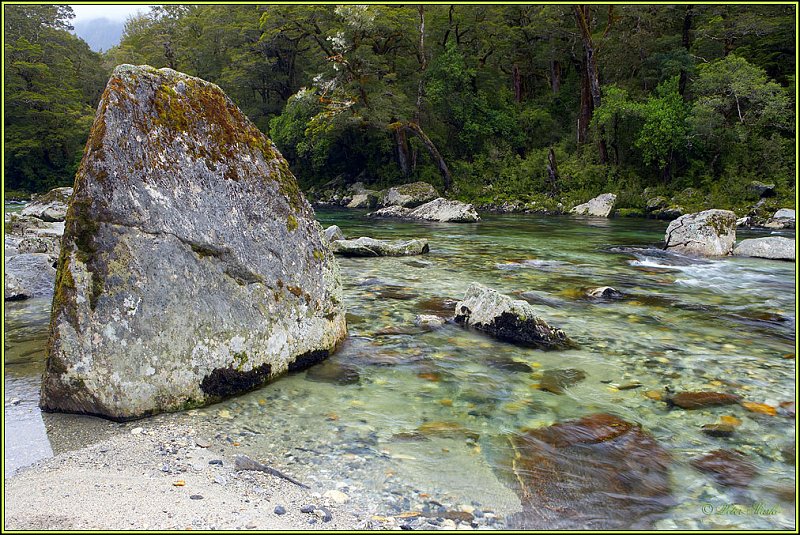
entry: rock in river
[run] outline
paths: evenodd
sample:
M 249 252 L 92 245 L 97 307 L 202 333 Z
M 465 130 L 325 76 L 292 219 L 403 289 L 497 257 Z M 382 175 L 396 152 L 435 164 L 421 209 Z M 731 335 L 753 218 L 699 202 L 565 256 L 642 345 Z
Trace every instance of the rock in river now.
M 474 209 L 472 204 L 467 204 L 454 200 L 448 200 L 441 197 L 413 209 L 410 209 L 399 206 L 390 206 L 369 214 L 370 217 L 391 217 L 407 219 L 415 219 L 439 222 L 478 222 L 480 218 Z
M 748 239 L 742 240 L 733 251 L 733 255 L 780 260 L 795 261 L 795 240 L 790 238 L 780 237 L 761 237 L 763 238 Z
M 692 410 L 715 406 L 720 406 L 736 404 L 740 402 L 741 398 L 737 395 L 724 393 L 701 391 L 695 392 L 682 392 L 669 397 L 665 400 L 668 406 L 676 406 L 686 410 Z
M 665 240 L 665 249 L 670 249 L 678 252 L 704 256 L 726 256 L 732 252 L 735 241 L 736 215 L 732 211 L 712 209 L 697 213 L 684 215 L 671 222 L 666 231 Z
M 340 228 L 336 225 L 331 225 L 324 231 L 324 235 L 325 239 L 329 242 L 345 239 L 344 235 Z
M 52 295 L 56 271 L 53 267 L 53 260 L 50 255 L 42 253 L 27 253 L 15 255 L 7 259 L 5 263 L 5 300 L 19 300 L 37 297 L 48 297 Z
M 570 212 L 577 215 L 585 215 L 597 217 L 608 217 L 614 207 L 617 196 L 612 193 L 604 193 L 590 200 L 586 203 L 575 206 Z
M 562 349 L 574 345 L 562 330 L 551 327 L 542 319 L 537 316 L 533 307 L 524 300 L 516 300 L 473 281 L 469 287 L 462 301 L 457 303 L 455 309 L 455 321 L 503 340 L 519 345 L 547 349 Z
M 169 69 L 124 65 L 116 67 L 102 96 L 75 182 L 75 192 L 70 202 L 58 270 L 41 401 L 44 410 L 96 414 L 119 420 L 202 405 L 254 388 L 275 377 L 323 360 L 347 334 L 338 267 L 312 211 L 280 153 L 216 85 Z
M 416 207 L 433 200 L 437 198 L 438 194 L 435 188 L 429 183 L 420 181 L 389 188 L 384 194 L 382 200 L 383 206 L 400 206 L 410 208 Z
M 586 379 L 586 373 L 578 369 L 552 369 L 544 371 L 540 382 L 540 389 L 546 391 L 556 394 L 563 394 L 565 389 Z
M 361 238 L 348 240 L 342 239 L 331 242 L 332 251 L 336 254 L 343 256 L 372 257 L 387 256 L 402 256 L 419 255 L 429 252 L 429 248 L 427 240 L 423 239 L 401 240 L 393 240 L 391 241 L 379 240 L 367 237 L 359 237 Z
M 511 436 L 513 455 L 507 474 L 522 503 L 522 511 L 508 518 L 508 527 L 514 529 L 648 529 L 672 503 L 669 475 L 670 455 L 651 436 L 636 425 L 609 414 L 594 414 L 579 419 L 530 430 Z
M 32 216 L 48 222 L 53 222 L 64 221 L 66 215 L 68 202 L 73 193 L 73 187 L 56 188 L 42 195 L 37 197 L 21 211 L 21 216 Z
M 735 487 L 746 487 L 758 473 L 757 469 L 753 463 L 740 453 L 735 451 L 721 449 L 713 451 L 706 455 L 692 460 L 690 464 L 697 470 L 709 474 L 718 484 Z

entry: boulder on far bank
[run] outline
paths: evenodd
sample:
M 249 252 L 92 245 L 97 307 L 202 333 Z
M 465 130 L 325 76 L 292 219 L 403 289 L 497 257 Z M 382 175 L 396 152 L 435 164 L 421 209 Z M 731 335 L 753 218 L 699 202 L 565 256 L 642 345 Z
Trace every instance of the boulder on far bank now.
M 368 237 L 361 237 L 357 239 L 340 239 L 330 242 L 332 253 L 342 256 L 369 257 L 392 256 L 408 256 L 424 254 L 429 252 L 428 240 L 422 239 L 400 240 L 379 240 Z
M 455 306 L 455 322 L 486 333 L 499 339 L 523 346 L 548 350 L 569 348 L 574 345 L 564 332 L 547 324 L 544 320 L 538 317 L 533 307 L 528 302 L 511 298 L 474 281 L 469 287 L 463 299 Z
M 795 228 L 795 210 L 786 208 L 784 208 L 777 211 L 763 226 L 766 228 L 774 229 Z
M 401 206 L 409 208 L 413 208 L 436 199 L 439 196 L 436 190 L 431 184 L 421 181 L 388 188 L 383 195 L 381 203 L 384 206 Z
M 583 215 L 597 217 L 608 217 L 611 213 L 614 207 L 617 197 L 614 193 L 604 193 L 592 199 L 587 202 L 574 207 L 570 212 L 577 215 Z
M 684 215 L 672 221 L 666 231 L 664 248 L 683 253 L 704 256 L 726 256 L 732 252 L 735 241 L 735 231 L 737 218 L 734 212 L 723 210 L 713 209 L 697 213 Z
M 63 187 L 53 189 L 46 193 L 36 197 L 19 213 L 23 216 L 32 216 L 48 222 L 53 222 L 64 221 L 67 211 L 68 202 L 73 193 L 73 187 Z
M 790 238 L 780 237 L 762 237 L 764 238 L 746 239 L 741 241 L 734 249 L 733 254 L 737 256 L 753 257 L 778 260 L 795 261 L 795 240 Z

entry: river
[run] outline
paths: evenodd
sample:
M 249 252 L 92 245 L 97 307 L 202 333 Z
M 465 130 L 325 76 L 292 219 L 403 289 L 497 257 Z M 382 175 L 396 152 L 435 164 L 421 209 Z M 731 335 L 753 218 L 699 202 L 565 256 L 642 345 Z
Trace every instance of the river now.
M 367 219 L 360 211 L 317 210 L 322 225 L 338 224 L 347 237 L 428 238 L 431 253 L 414 258 L 340 258 L 350 335 L 339 351 L 316 369 L 286 377 L 255 391 L 200 410 L 154 417 L 166 420 L 204 422 L 253 458 L 261 458 L 309 482 L 348 488 L 352 498 L 379 515 L 443 507 L 495 514 L 500 528 L 506 516 L 520 509 L 520 500 L 508 480 L 508 437 L 525 428 L 536 428 L 598 412 L 608 412 L 640 425 L 671 453 L 670 476 L 674 505 L 650 527 L 657 529 L 794 529 L 794 418 L 751 412 L 738 405 L 689 411 L 668 408 L 653 392 L 709 390 L 739 394 L 745 400 L 777 407 L 795 400 L 795 263 L 739 258 L 701 260 L 665 253 L 658 248 L 667 223 L 648 220 L 488 215 L 478 224 L 436 224 Z M 37 403 L 49 317 L 48 299 L 5 304 L 6 474 L 39 458 L 80 447 L 131 427 L 90 417 L 39 413 Z M 451 324 L 427 333 L 413 326 L 414 315 L 453 306 L 473 280 L 530 301 L 545 320 L 562 329 L 580 345 L 577 349 L 547 352 L 513 346 Z M 689 460 L 719 448 L 740 450 L 758 467 L 758 475 L 746 489 L 723 487 L 690 466 Z M 558 368 L 581 369 L 586 378 L 557 395 L 538 388 L 544 372 Z M 712 437 L 701 432 L 702 425 L 716 423 L 723 416 L 741 421 L 732 437 Z M 610 285 L 624 293 L 624 299 L 603 301 L 585 298 L 585 289 Z M 751 506 L 750 514 L 729 514 L 725 505 Z M 764 232 L 743 231 L 738 238 L 763 236 Z

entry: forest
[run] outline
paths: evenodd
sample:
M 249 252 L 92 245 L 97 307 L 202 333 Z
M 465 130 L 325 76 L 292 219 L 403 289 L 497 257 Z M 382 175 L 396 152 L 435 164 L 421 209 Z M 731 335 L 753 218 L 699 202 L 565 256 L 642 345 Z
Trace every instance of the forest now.
M 740 211 L 753 204 L 752 182 L 772 183 L 783 206 L 795 206 L 795 7 L 791 5 L 327 5 L 166 5 L 127 21 L 121 44 L 100 55 L 68 31 L 73 14 L 69 5 L 5 5 L 5 62 L 5 189 L 22 195 L 72 183 L 104 84 L 115 65 L 126 63 L 167 67 L 217 83 L 280 149 L 305 190 L 359 181 L 379 188 L 423 179 L 451 197 L 473 202 L 538 201 L 542 206 L 573 205 L 608 190 L 618 194 L 617 206 L 637 214 L 652 195 L 685 196 L 687 208 L 728 208 Z

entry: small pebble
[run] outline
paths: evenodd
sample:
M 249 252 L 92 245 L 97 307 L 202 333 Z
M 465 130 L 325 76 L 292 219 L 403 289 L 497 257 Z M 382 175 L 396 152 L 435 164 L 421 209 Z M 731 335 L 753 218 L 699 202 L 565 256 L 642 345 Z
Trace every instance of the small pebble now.
M 257 525 L 254 523 L 249 523 L 245 526 L 246 528 L 247 529 L 256 529 Z
M 300 512 L 305 513 L 310 513 L 314 511 L 315 507 L 314 505 L 305 505 L 300 508 Z
M 142 427 L 138 427 L 133 429 L 129 432 L 133 435 L 138 435 L 142 433 L 143 432 L 143 428 Z
M 332 521 L 332 515 L 329 510 L 324 507 L 319 507 L 314 510 L 314 514 L 322 519 L 322 522 L 325 523 Z
M 170 468 L 169 465 L 165 464 L 161 466 L 161 471 L 166 473 L 170 472 Z
M 192 500 L 202 500 L 203 498 L 203 496 L 198 494 L 194 494 L 196 495 L 191 495 L 190 498 Z
M 285 508 L 283 506 L 277 505 L 274 510 L 274 514 L 279 515 L 284 515 L 286 512 Z
M 209 465 L 223 465 L 223 461 L 218 459 L 213 459 L 208 462 Z

